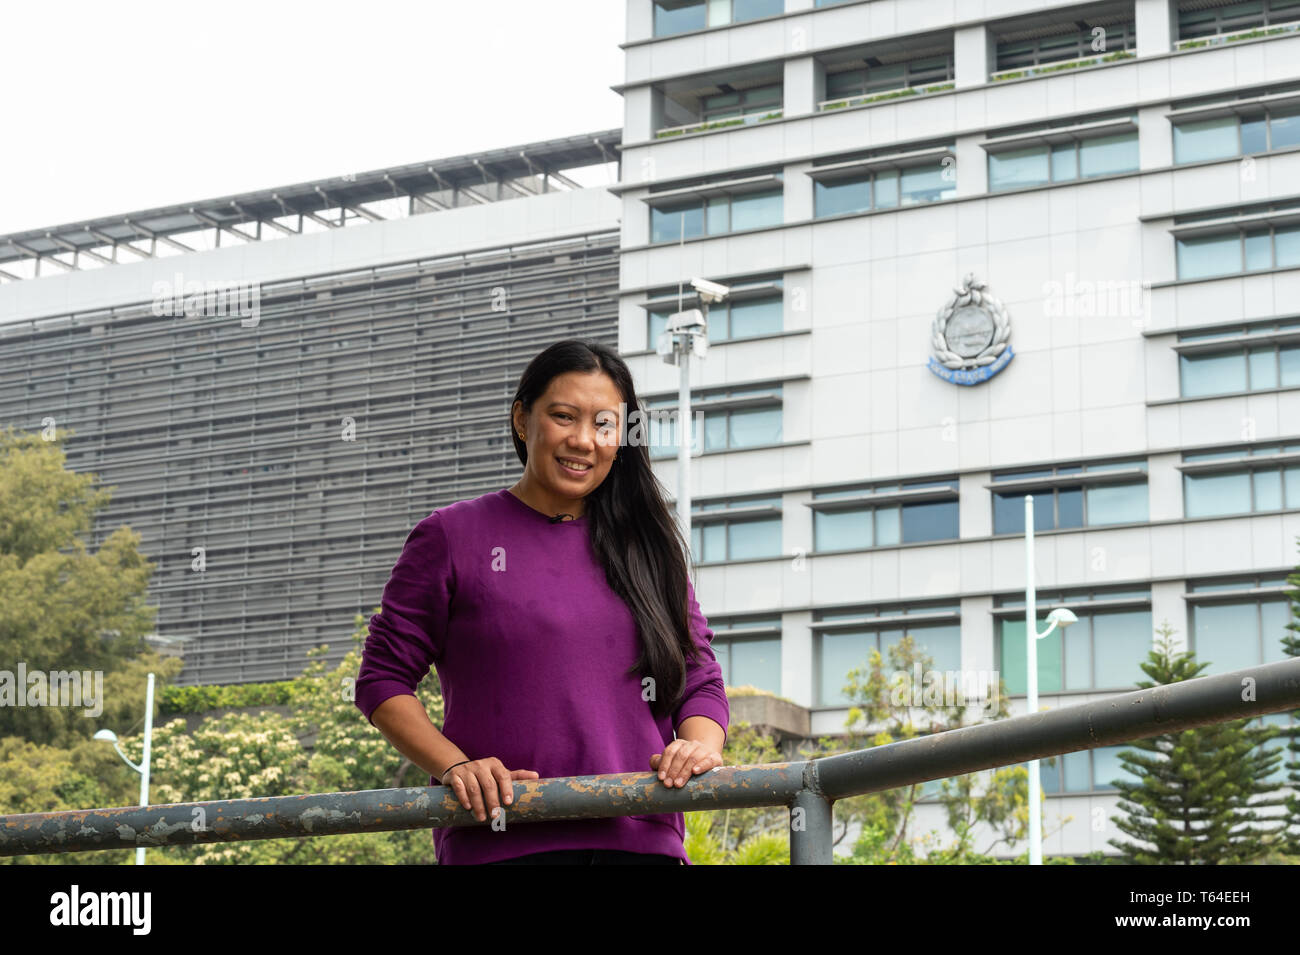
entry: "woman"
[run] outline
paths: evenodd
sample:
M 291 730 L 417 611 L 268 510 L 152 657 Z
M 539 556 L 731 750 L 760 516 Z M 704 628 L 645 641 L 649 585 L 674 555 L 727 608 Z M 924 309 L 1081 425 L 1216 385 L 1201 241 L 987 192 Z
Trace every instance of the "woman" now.
M 708 629 L 687 575 L 686 547 L 651 468 L 643 430 L 628 431 L 625 410 L 639 408 L 630 373 L 619 355 L 600 343 L 565 340 L 536 355 L 523 374 L 512 405 L 512 438 L 525 471 L 515 486 L 438 508 L 411 531 L 383 593 L 381 612 L 372 616 L 356 687 L 356 705 L 398 750 L 431 774 L 430 785 L 446 785 L 483 825 L 438 828 L 432 833 L 439 865 L 504 862 L 687 863 L 681 813 L 511 825 L 507 816 L 515 780 L 653 770 L 668 788 L 684 786 L 691 776 L 720 766 L 730 711 Z M 436 667 L 446 704 L 442 732 L 433 726 L 413 691 L 432 663 Z

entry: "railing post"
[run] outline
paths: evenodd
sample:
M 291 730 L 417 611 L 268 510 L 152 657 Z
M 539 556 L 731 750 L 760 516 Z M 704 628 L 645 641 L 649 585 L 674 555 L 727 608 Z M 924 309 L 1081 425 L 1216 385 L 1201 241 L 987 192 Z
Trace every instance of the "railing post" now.
M 790 859 L 792 865 L 832 865 L 832 814 L 831 801 L 811 790 L 805 789 L 797 794 L 790 808 Z

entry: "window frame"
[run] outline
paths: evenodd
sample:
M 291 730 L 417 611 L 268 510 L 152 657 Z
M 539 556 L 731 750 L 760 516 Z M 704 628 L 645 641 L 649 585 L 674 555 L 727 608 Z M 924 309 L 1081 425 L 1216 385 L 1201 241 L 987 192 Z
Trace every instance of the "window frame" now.
M 852 634 L 875 640 L 875 646 L 887 663 L 889 646 L 881 646 L 881 631 L 901 630 L 905 637 L 915 630 L 956 628 L 958 657 L 957 669 L 961 671 L 964 661 L 961 651 L 961 612 L 958 600 L 941 599 L 918 602 L 863 605 L 863 612 L 857 613 L 857 608 L 841 609 L 825 608 L 814 612 L 810 627 L 814 649 L 814 708 L 843 708 L 851 706 L 851 702 L 840 700 L 826 701 L 823 692 L 825 662 L 824 637 L 828 634 Z M 857 666 L 865 666 L 869 660 L 870 646 L 867 651 Z M 943 663 L 936 661 L 936 668 L 941 668 Z M 847 681 L 847 672 L 839 678 Z
M 1204 458 L 1200 461 L 1188 459 L 1185 451 L 1182 463 L 1176 466 L 1182 475 L 1183 519 L 1215 519 L 1254 514 L 1277 514 L 1300 509 L 1300 452 L 1280 451 L 1275 453 L 1253 454 L 1221 459 Z M 1190 482 L 1202 478 L 1219 478 L 1245 476 L 1249 497 L 1249 508 L 1245 510 L 1223 511 L 1207 514 L 1189 514 L 1188 503 L 1191 499 Z M 1279 494 L 1282 504 L 1279 508 L 1261 509 L 1257 507 L 1258 485 L 1255 473 L 1278 473 Z M 1296 504 L 1288 504 L 1287 475 L 1289 471 L 1297 472 Z M 1279 445 L 1281 449 L 1296 445 Z
M 989 483 L 983 486 L 990 494 L 992 536 L 1024 536 L 1023 500 L 1017 503 L 1020 527 L 1012 530 L 999 530 L 999 513 L 998 498 L 1035 496 L 1035 533 L 1056 531 L 1077 532 L 1092 528 L 1106 528 L 1142 525 L 1150 522 L 1150 481 L 1149 462 L 1141 457 L 1110 460 L 1051 463 L 1035 467 L 1021 467 L 993 472 Z M 1104 487 L 1145 487 L 1146 518 L 1136 521 L 1089 523 L 1089 489 Z M 1080 490 L 1080 525 L 1063 527 L 1060 523 L 1060 493 Z M 1038 526 L 1038 498 L 1051 492 L 1053 524 L 1050 528 Z
M 1048 606 L 1067 606 L 1078 616 L 1078 622 L 1063 631 L 1058 627 L 1047 639 L 1051 639 L 1059 634 L 1062 641 L 1057 689 L 1043 689 L 1041 672 L 1039 679 L 1039 695 L 1065 695 L 1077 693 L 1109 693 L 1136 690 L 1136 683 L 1100 687 L 1097 682 L 1098 663 L 1097 636 L 1094 621 L 1098 618 L 1138 612 L 1147 614 L 1148 640 L 1137 662 L 1145 661 L 1147 651 L 1154 646 L 1154 626 L 1152 605 L 1149 590 L 1146 597 L 1127 597 L 1108 600 L 1104 591 L 1096 591 L 1098 599 L 1079 601 L 1049 594 L 1037 598 L 1036 603 L 1042 616 L 1038 621 L 1039 626 L 1045 628 Z M 1086 620 L 1087 624 L 1089 665 L 1088 686 L 1069 688 L 1071 674 L 1068 669 L 1069 656 L 1063 642 Z M 1007 603 L 993 607 L 994 627 L 994 658 L 1005 683 L 1008 670 L 1005 661 L 1004 643 L 1006 638 L 1003 625 L 1009 622 L 1024 626 L 1026 613 L 1022 602 L 1020 608 Z M 1027 695 L 1027 670 L 1024 690 L 1008 688 L 1008 696 L 1023 697 Z M 1142 671 L 1135 665 L 1137 678 L 1142 679 Z M 1040 650 L 1040 669 L 1042 658 Z
M 680 241 L 701 239 L 773 228 L 784 224 L 784 181 L 778 173 L 773 177 L 762 176 L 763 182 L 776 181 L 770 188 L 748 188 L 739 183 L 696 188 L 646 196 L 644 201 L 649 205 L 648 237 L 647 246 L 661 246 Z M 741 229 L 733 229 L 733 208 L 736 200 L 777 199 L 778 212 L 775 221 Z M 699 231 L 687 231 L 660 238 L 660 217 L 695 211 L 699 212 Z M 711 210 L 725 210 L 727 227 L 715 230 L 711 225 Z
M 783 558 L 782 534 L 784 528 L 782 494 L 776 493 L 756 497 L 730 498 L 719 501 L 701 502 L 692 506 L 690 544 L 693 561 L 697 566 L 721 564 L 744 560 L 763 560 Z M 732 528 L 740 524 L 775 523 L 776 548 L 773 553 L 756 555 L 737 555 L 733 553 Z M 723 544 L 725 556 L 704 559 L 705 541 L 705 527 L 723 527 Z M 697 534 L 699 546 L 696 547 Z
M 1042 792 L 1045 797 L 1080 797 L 1094 795 L 1105 795 L 1119 792 L 1118 788 L 1108 783 L 1101 783 L 1099 789 L 1097 760 L 1094 754 L 1099 751 L 1115 751 L 1117 755 L 1125 750 L 1140 752 L 1130 743 L 1125 743 L 1088 749 L 1044 758 L 1041 762 L 1040 773 L 1042 777 Z M 1088 756 L 1089 770 L 1089 790 L 1066 790 L 1065 785 L 1065 759 L 1069 757 L 1081 757 L 1085 752 Z M 1048 780 L 1054 776 L 1058 784 L 1057 788 L 1049 788 Z M 1026 763 L 1014 764 L 1027 767 Z
M 1269 574 L 1258 574 L 1235 580 L 1223 581 L 1203 578 L 1187 580 L 1188 591 L 1183 596 L 1186 607 L 1187 621 L 1188 649 L 1195 654 L 1195 662 L 1208 662 L 1212 665 L 1203 671 L 1203 675 L 1209 676 L 1231 671 L 1217 666 L 1214 660 L 1204 660 L 1199 645 L 1196 610 L 1201 607 L 1218 606 L 1252 606 L 1256 628 L 1254 649 L 1257 653 L 1258 662 L 1246 664 L 1250 667 L 1262 665 L 1267 656 L 1265 625 L 1263 607 L 1265 603 L 1282 605 L 1285 610 L 1289 605 L 1289 585 L 1277 585 Z M 1278 634 L 1279 653 L 1284 654 L 1284 650 L 1280 650 L 1282 635 Z M 1285 580 L 1285 571 L 1280 579 Z
M 1225 331 L 1221 342 L 1204 342 L 1202 338 L 1219 336 L 1187 332 L 1181 333 L 1173 347 L 1178 356 L 1179 372 L 1179 397 L 1191 399 L 1279 390 L 1300 387 L 1300 359 L 1292 371 L 1292 384 L 1287 384 L 1284 376 L 1289 367 L 1283 356 L 1300 352 L 1300 322 L 1270 322 L 1238 327 Z M 1242 360 L 1241 375 L 1245 388 L 1189 392 L 1189 384 L 1195 384 L 1195 376 L 1190 374 L 1197 362 L 1238 357 Z M 1271 353 L 1271 384 L 1255 384 L 1260 371 L 1252 357 L 1266 352 Z
M 783 677 L 782 663 L 784 646 L 782 625 L 780 615 L 751 618 L 722 617 L 708 622 L 715 634 L 711 643 L 716 655 L 718 646 L 728 647 L 727 665 L 723 665 L 723 681 L 726 686 L 747 685 L 733 683 L 728 672 L 732 661 L 731 648 L 740 644 L 775 643 L 777 648 L 777 673 L 778 685 L 776 689 L 762 687 L 758 689 L 767 689 L 778 696 L 782 695 Z
M 707 339 L 710 345 L 744 341 L 784 332 L 784 291 L 779 285 L 774 291 L 759 295 L 729 296 L 724 302 L 712 305 L 709 309 L 706 329 Z M 779 327 L 774 331 L 766 331 L 751 335 L 735 336 L 733 306 L 738 304 L 742 306 L 763 305 L 777 305 L 781 311 Z M 660 326 L 666 327 L 667 319 L 678 311 L 675 301 L 671 306 L 651 307 L 652 303 L 646 303 L 647 339 L 648 347 L 653 348 L 657 345 L 658 333 L 655 329 Z M 683 298 L 683 309 L 697 308 L 698 296 Z M 724 332 L 715 337 L 714 329 L 724 328 Z
M 960 485 L 958 476 L 924 477 L 902 482 L 877 482 L 838 488 L 817 489 L 806 505 L 813 513 L 813 554 L 848 553 L 919 544 L 954 542 L 960 540 Z M 870 545 L 845 548 L 823 548 L 817 544 L 819 523 L 829 514 L 869 515 L 873 528 Z M 954 521 L 955 536 L 907 540 L 904 535 L 904 508 L 931 505 L 937 503 L 955 504 Z M 889 543 L 877 543 L 876 511 L 897 510 L 898 541 Z
M 1262 99 L 1232 102 L 1216 109 L 1190 111 L 1180 118 L 1176 113 L 1170 117 L 1172 165 L 1177 166 L 1217 161 L 1247 156 L 1259 156 L 1300 148 L 1300 142 L 1275 145 L 1275 120 L 1297 118 L 1300 114 L 1300 98 L 1291 92 L 1276 100 Z M 1234 129 L 1233 151 L 1218 155 L 1179 159 L 1180 133 L 1187 137 L 1186 128 L 1228 120 Z M 1264 148 L 1246 150 L 1244 128 L 1246 121 L 1263 121 Z
M 955 173 L 949 178 L 949 171 L 956 168 L 955 145 L 947 144 L 913 150 L 875 155 L 843 161 L 835 161 L 816 166 L 805 172 L 813 182 L 813 220 L 830 219 L 839 216 L 858 215 L 912 207 L 950 200 L 956 197 L 956 182 Z M 823 190 L 846 185 L 860 185 L 868 182 L 870 206 L 823 213 L 818 211 Z M 915 174 L 918 170 L 931 173 L 936 171 L 947 185 L 940 194 L 931 198 L 908 201 L 904 189 L 904 177 L 909 173 Z M 881 192 L 877 182 L 892 181 L 893 202 L 883 203 L 879 198 Z
M 1018 134 L 985 141 L 980 145 L 986 150 L 987 188 L 989 194 L 1075 182 L 1082 182 L 1108 176 L 1126 175 L 1141 172 L 1139 134 L 1135 121 L 1130 117 L 1126 120 L 1110 120 L 1067 127 L 1047 127 L 1034 134 Z M 1132 150 L 1134 163 L 1132 167 L 1084 174 L 1084 151 L 1090 145 L 1095 146 L 1102 140 L 1123 140 Z M 1042 159 L 1046 177 L 1027 182 L 1001 183 L 995 174 L 995 164 L 1006 159 L 999 158 L 1018 154 Z M 1070 147 L 1073 175 L 1058 175 L 1056 157 L 1063 147 Z
M 1228 4 L 1203 10 L 1177 10 L 1177 18 L 1175 24 L 1177 31 L 1177 42 L 1190 39 L 1198 39 L 1246 30 L 1293 22 L 1300 20 L 1300 4 L 1284 9 L 1295 10 L 1294 16 L 1274 17 L 1271 0 L 1258 0 L 1262 4 L 1260 14 L 1240 15 L 1236 17 L 1224 17 L 1221 12 L 1239 4 Z M 1194 21 L 1199 15 L 1202 20 L 1212 19 L 1215 28 L 1207 30 L 1196 29 L 1190 33 L 1187 28 L 1189 21 Z
M 1095 56 L 1104 56 L 1119 52 L 1136 50 L 1137 41 L 1135 20 L 1103 27 L 1106 32 L 1106 49 L 1099 51 L 1092 49 L 1092 28 L 1081 30 L 1067 30 L 1044 36 L 995 42 L 993 72 L 998 73 L 1013 70 L 1021 70 Z M 1052 41 L 1061 41 L 1053 48 L 1057 50 L 1044 58 L 1044 45 Z M 1123 45 L 1113 45 L 1111 41 L 1111 30 L 1119 31 Z M 1009 46 L 1028 47 L 1026 51 L 1005 52 L 1004 48 Z
M 825 109 L 827 104 L 844 102 L 846 106 L 855 105 L 848 100 L 865 99 L 884 93 L 907 89 L 918 89 L 931 86 L 955 82 L 954 50 L 950 49 L 943 53 L 923 55 L 897 63 L 883 64 L 877 67 L 865 66 L 826 74 L 825 94 L 826 98 L 819 103 L 819 109 Z M 871 78 L 873 70 L 878 71 L 897 66 L 903 67 L 902 78 L 896 82 L 889 80 L 878 81 L 889 85 L 873 85 Z M 859 74 L 862 78 L 848 91 L 840 90 L 835 93 L 831 90 L 832 77 L 855 76 Z M 916 69 L 913 65 L 944 59 L 944 66 L 927 69 Z
M 730 445 L 732 430 L 730 416 L 734 413 L 758 410 L 776 410 L 781 414 L 780 426 L 784 435 L 784 381 L 758 385 L 737 385 L 721 389 L 710 389 L 691 395 L 692 426 L 699 415 L 703 417 L 697 438 L 699 442 L 692 442 L 692 456 L 710 453 L 726 453 L 780 445 L 784 440 L 784 436 L 776 444 L 748 445 Z M 728 445 L 724 448 L 704 448 L 710 416 L 715 418 L 720 415 L 727 415 L 726 430 Z M 653 421 L 657 420 L 663 423 L 663 419 L 654 417 L 655 410 L 671 410 L 673 422 L 678 418 L 677 395 L 643 398 L 643 405 Z M 679 454 L 679 445 L 660 445 L 652 440 L 647 450 L 652 462 L 672 460 Z M 680 437 L 681 427 L 673 424 L 674 433 Z M 672 448 L 661 453 L 655 450 L 661 448 Z M 699 451 L 694 450 L 695 443 L 700 445 Z
M 777 0 L 782 8 L 776 13 L 764 13 L 743 17 L 736 17 L 736 0 L 725 0 L 725 20 L 709 23 L 710 5 L 709 0 L 685 0 L 678 2 L 668 1 L 671 6 L 667 9 L 701 8 L 705 23 L 701 26 L 660 33 L 658 13 L 664 7 L 660 0 L 652 0 L 652 37 L 656 39 L 676 36 L 709 29 L 714 29 L 741 23 L 784 15 L 785 11 L 785 0 Z M 718 6 L 714 0 L 713 6 Z

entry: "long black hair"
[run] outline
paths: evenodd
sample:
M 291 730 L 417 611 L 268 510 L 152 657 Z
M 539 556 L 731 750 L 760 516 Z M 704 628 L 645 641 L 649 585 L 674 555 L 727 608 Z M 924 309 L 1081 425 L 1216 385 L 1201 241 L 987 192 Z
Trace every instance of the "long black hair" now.
M 605 372 L 619 391 L 627 413 L 620 416 L 619 455 L 603 482 L 583 499 L 589 539 L 611 590 L 627 604 L 637 623 L 642 653 L 629 671 L 653 678 L 653 711 L 658 715 L 670 714 L 682 700 L 687 656 L 694 658 L 699 650 L 690 633 L 687 580 L 687 544 L 665 501 L 665 490 L 651 468 L 648 449 L 649 429 L 626 364 L 614 350 L 600 342 L 571 340 L 555 342 L 536 356 L 523 372 L 511 407 L 510 434 L 520 461 L 527 465 L 527 447 L 513 428 L 514 402 L 521 402 L 525 413 L 543 395 L 554 377 L 570 372 Z M 637 411 L 641 426 L 634 441 L 628 441 L 628 420 Z

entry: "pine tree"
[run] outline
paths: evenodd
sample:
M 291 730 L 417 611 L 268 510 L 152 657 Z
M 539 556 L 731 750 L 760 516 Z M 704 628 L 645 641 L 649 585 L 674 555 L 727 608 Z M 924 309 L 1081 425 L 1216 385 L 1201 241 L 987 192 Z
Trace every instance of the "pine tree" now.
M 1284 852 L 1294 855 L 1300 855 L 1300 710 L 1291 712 L 1292 726 L 1283 732 L 1290 738 L 1286 748 L 1290 758 L 1283 766 L 1288 771 L 1287 780 L 1291 793 L 1286 802 L 1288 824 L 1281 847 Z M 1291 615 L 1291 619 L 1286 628 L 1288 632 L 1281 640 L 1285 654 L 1292 657 L 1300 656 L 1300 567 L 1286 579 L 1292 589 L 1287 592 Z
M 1122 763 L 1139 781 L 1116 780 L 1123 815 L 1112 817 L 1115 826 L 1137 842 L 1108 840 L 1129 864 L 1242 864 L 1267 853 L 1269 840 L 1285 826 L 1286 819 L 1259 816 L 1256 809 L 1285 803 L 1281 797 L 1270 798 L 1281 786 L 1266 781 L 1282 756 L 1259 745 L 1279 734 L 1274 727 L 1250 727 L 1250 719 L 1215 724 L 1138 740 L 1119 755 Z M 1175 630 L 1166 622 L 1155 631 L 1160 638 L 1141 668 L 1151 679 L 1136 683 L 1141 690 L 1194 678 L 1210 665 L 1196 662 L 1191 652 L 1178 652 L 1172 638 Z

